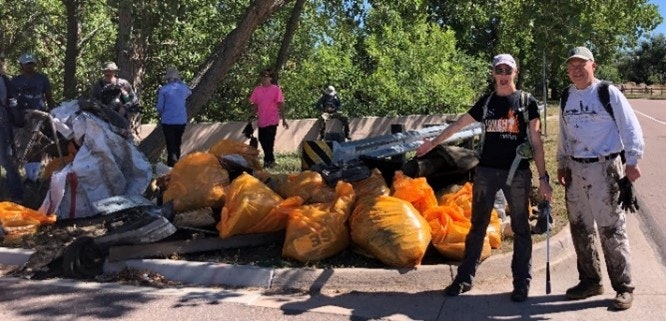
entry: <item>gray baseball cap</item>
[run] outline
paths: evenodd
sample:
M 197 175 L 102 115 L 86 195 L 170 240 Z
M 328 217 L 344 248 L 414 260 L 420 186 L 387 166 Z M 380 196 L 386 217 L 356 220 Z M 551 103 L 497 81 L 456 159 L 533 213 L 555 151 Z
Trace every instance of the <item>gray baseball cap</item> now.
M 570 50 L 569 52 L 569 56 L 566 61 L 567 62 L 573 58 L 577 58 L 585 60 L 594 61 L 594 57 L 592 53 L 588 48 L 584 47 L 580 46 L 582 47 L 576 47 Z
M 21 55 L 19 59 L 20 64 L 22 65 L 30 63 L 36 64 L 37 62 L 35 55 L 31 53 L 25 53 Z

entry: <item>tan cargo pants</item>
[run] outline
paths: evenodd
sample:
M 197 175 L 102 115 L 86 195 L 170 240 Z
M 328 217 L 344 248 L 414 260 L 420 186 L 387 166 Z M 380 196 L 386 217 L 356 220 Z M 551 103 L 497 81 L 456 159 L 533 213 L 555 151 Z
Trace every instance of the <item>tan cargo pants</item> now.
M 601 279 L 600 261 L 596 243 L 597 228 L 609 276 L 612 286 L 616 292 L 634 292 L 631 277 L 630 248 L 627 236 L 626 223 L 626 214 L 618 203 L 619 190 L 618 183 L 619 178 L 624 176 L 624 167 L 619 156 L 613 159 L 584 163 L 571 160 L 568 163 L 566 194 L 566 202 L 574 247 L 577 255 L 577 266 L 580 280 L 595 283 L 600 283 Z M 595 221 L 597 226 L 595 230 Z

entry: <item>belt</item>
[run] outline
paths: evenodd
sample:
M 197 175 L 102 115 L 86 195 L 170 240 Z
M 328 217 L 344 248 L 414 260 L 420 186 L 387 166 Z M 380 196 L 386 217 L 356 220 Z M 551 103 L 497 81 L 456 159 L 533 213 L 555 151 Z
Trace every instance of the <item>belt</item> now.
M 604 156 L 595 157 L 589 158 L 577 158 L 572 156 L 571 159 L 574 161 L 581 163 L 594 163 L 613 159 L 620 155 L 620 152 L 615 152 L 617 153 L 612 153 L 608 155 Z

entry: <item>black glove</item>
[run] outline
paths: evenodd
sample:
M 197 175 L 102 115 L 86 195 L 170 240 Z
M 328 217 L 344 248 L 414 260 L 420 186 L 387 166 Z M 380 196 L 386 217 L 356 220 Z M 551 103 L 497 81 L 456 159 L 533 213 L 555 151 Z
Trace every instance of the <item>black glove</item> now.
M 538 205 L 539 213 L 538 218 L 536 223 L 532 229 L 532 233 L 537 234 L 541 234 L 545 233 L 550 229 L 550 225 L 552 225 L 553 221 L 551 214 L 551 207 L 548 201 L 544 200 Z
M 618 202 L 624 211 L 629 211 L 634 213 L 639 209 L 639 205 L 633 187 L 633 185 L 626 176 L 620 179 L 618 183 L 619 187 L 619 195 Z

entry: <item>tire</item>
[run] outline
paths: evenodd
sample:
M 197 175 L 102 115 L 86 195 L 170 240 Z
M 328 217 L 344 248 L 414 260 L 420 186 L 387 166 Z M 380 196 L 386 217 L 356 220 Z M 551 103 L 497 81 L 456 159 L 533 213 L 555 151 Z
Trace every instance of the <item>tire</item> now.
M 63 270 L 63 276 L 78 279 L 92 279 L 103 273 L 103 266 L 109 250 L 100 248 L 94 241 L 92 237 L 83 236 L 78 238 L 64 249 L 63 260 L 62 264 Z

